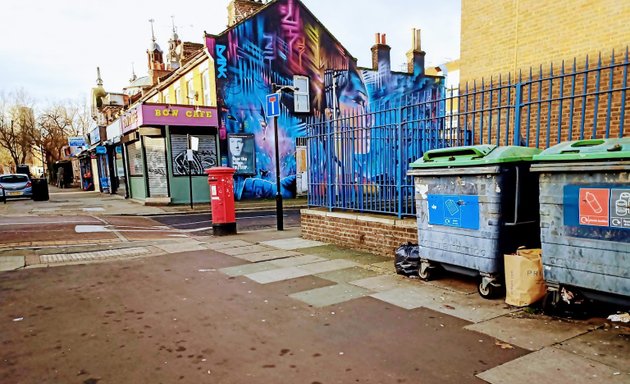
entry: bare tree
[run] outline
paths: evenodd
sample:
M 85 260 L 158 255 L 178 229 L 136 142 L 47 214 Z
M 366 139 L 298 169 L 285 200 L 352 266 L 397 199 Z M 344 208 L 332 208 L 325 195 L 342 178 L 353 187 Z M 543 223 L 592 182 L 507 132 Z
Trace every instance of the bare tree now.
M 53 104 L 46 108 L 39 114 L 38 121 L 38 134 L 35 140 L 35 144 L 42 149 L 45 154 L 46 160 L 47 168 L 52 170 L 51 165 L 65 157 L 64 149 L 68 147 L 68 138 L 75 136 L 83 136 L 87 131 L 90 125 L 91 119 L 87 106 L 78 101 L 66 101 Z
M 33 155 L 33 148 L 37 134 L 37 130 L 36 121 L 33 109 L 33 102 L 29 95 L 23 90 L 19 90 L 11 93 L 7 97 L 4 93 L 0 95 L 0 144 L 8 153 L 12 160 L 15 166 L 26 163 L 29 158 Z

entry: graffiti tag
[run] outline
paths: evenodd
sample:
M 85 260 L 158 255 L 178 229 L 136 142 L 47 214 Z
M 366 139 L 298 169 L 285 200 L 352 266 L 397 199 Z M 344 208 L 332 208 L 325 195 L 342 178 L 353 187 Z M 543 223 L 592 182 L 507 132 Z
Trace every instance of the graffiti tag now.
M 227 78 L 227 60 L 224 53 L 226 49 L 226 45 L 218 45 L 217 43 L 216 47 L 216 51 L 218 68 L 218 78 Z

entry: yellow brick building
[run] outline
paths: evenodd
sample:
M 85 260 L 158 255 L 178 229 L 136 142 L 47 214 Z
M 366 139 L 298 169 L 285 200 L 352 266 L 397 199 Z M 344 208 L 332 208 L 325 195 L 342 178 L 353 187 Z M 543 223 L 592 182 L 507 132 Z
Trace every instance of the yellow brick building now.
M 557 69 L 564 59 L 571 65 L 575 56 L 579 65 L 584 62 L 586 55 L 590 55 L 591 62 L 596 63 L 598 52 L 602 52 L 603 60 L 607 62 L 613 49 L 620 55 L 625 53 L 626 46 L 630 39 L 630 0 L 562 0 L 556 1 L 534 0 L 462 0 L 461 37 L 461 83 L 510 73 L 514 76 L 520 69 L 528 73 L 530 67 L 537 69 L 542 64 L 547 71 L 552 62 Z

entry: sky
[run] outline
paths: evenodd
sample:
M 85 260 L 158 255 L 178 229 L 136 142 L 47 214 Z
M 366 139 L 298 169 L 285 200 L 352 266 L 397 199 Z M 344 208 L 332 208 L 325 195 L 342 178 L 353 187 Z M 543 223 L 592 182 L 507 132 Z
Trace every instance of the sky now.
M 173 2 L 158 0 L 31 0 L 6 2 L 0 15 L 0 93 L 8 93 L 22 88 L 40 105 L 69 100 L 78 101 L 87 100 L 90 89 L 96 85 L 96 66 L 100 67 L 105 89 L 109 92 L 120 92 L 129 82 L 133 66 L 138 77 L 147 74 L 147 50 L 151 41 L 151 26 L 148 20 L 155 19 L 154 29 L 158 43 L 166 55 L 173 19 L 181 40 L 203 43 L 204 31 L 215 35 L 226 29 L 228 0 L 208 0 L 204 1 L 180 0 Z M 401 65 L 406 62 L 405 54 L 411 47 L 411 28 L 421 28 L 422 49 L 426 52 L 426 65 L 437 65 L 459 57 L 460 23 L 460 0 L 301 0 L 327 28 L 357 59 L 360 66 L 371 67 L 371 47 L 375 41 L 374 33 L 385 33 L 391 49 L 392 70 L 401 70 Z

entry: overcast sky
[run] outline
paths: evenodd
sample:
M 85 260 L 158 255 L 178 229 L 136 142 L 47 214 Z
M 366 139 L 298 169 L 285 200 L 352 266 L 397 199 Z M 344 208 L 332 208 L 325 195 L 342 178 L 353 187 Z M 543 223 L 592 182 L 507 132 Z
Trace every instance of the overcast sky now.
M 96 82 L 96 67 L 100 66 L 105 89 L 111 92 L 121 92 L 131 76 L 132 62 L 138 77 L 147 73 L 146 51 L 151 40 L 150 18 L 155 19 L 155 31 L 158 43 L 166 54 L 171 30 L 171 15 L 174 19 L 181 40 L 203 43 L 203 32 L 217 34 L 226 28 L 228 0 L 207 0 L 203 1 L 183 0 L 174 1 L 150 0 L 31 0 L 5 2 L 0 13 L 0 93 L 22 88 L 42 105 L 55 100 L 74 99 L 87 100 L 87 95 Z M 303 2 L 341 43 L 357 58 L 360 66 L 371 66 L 370 48 L 374 43 L 374 33 L 386 33 L 391 50 L 392 69 L 398 70 L 405 61 L 405 54 L 411 47 L 411 28 L 422 28 L 422 49 L 427 52 L 427 64 L 436 65 L 459 57 L 460 0 L 303 0 Z

